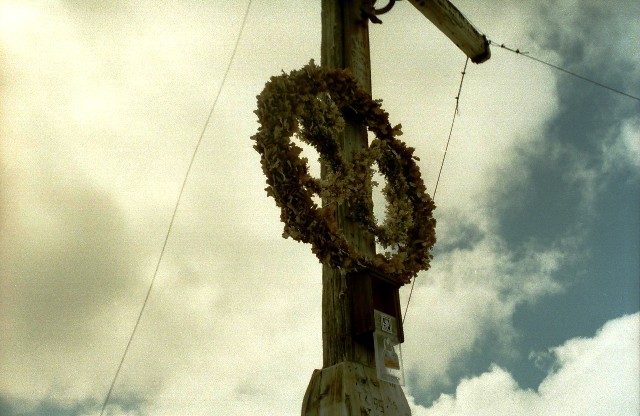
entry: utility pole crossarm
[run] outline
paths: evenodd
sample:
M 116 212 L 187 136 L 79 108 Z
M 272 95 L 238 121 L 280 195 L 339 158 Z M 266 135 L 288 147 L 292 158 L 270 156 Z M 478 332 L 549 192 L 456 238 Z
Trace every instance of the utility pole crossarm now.
M 409 0 L 411 4 L 415 7 L 468 56 L 471 61 L 477 64 L 484 62 L 491 57 L 488 39 L 478 31 L 454 5 L 447 0 Z

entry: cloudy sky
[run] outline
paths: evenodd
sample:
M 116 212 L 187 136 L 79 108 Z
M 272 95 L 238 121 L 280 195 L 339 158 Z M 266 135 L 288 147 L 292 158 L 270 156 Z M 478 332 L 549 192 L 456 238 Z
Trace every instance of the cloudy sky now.
M 187 167 L 225 73 L 248 3 L 244 1 L 1 1 L 0 6 L 1 72 L 0 159 L 0 415 L 98 415 L 148 290 Z M 431 270 L 419 274 L 405 323 L 405 393 L 416 415 L 638 415 L 640 408 L 640 277 L 640 102 L 561 73 L 522 56 L 494 47 L 489 62 L 468 67 L 456 123 L 436 197 L 437 241 Z M 320 1 L 253 0 L 232 66 L 191 170 L 149 301 L 116 383 L 107 411 L 108 415 L 297 415 L 313 370 L 322 366 L 320 265 L 307 246 L 282 238 L 278 209 L 264 191 L 265 179 L 249 137 L 256 132 L 255 98 L 270 76 L 298 68 L 320 55 Z M 454 2 L 492 41 L 505 44 L 635 96 L 640 96 L 640 3 L 634 0 L 459 1 Z M 465 55 L 405 0 L 371 28 L 373 93 L 404 131 L 403 140 L 416 149 L 425 183 L 433 191 L 451 121 Z M 403 306 L 409 296 L 407 286 L 400 291 Z

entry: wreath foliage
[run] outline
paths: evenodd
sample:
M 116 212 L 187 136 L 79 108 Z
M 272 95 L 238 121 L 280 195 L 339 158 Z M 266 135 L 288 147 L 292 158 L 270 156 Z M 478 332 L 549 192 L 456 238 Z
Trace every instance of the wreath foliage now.
M 290 73 L 272 77 L 258 97 L 258 107 L 256 111 L 260 125 L 258 132 L 251 138 L 256 141 L 254 148 L 260 153 L 262 169 L 267 178 L 267 194 L 273 197 L 280 208 L 284 228 L 283 237 L 311 244 L 313 252 L 322 263 L 349 271 L 361 268 L 376 269 L 400 284 L 408 283 L 419 271 L 429 269 L 431 256 L 430 251 L 435 242 L 435 220 L 432 215 L 435 205 L 427 193 L 412 149 L 395 137 L 402 134 L 400 125 L 392 127 L 380 101 L 375 100 L 358 86 L 348 71 L 318 67 L 312 61 L 306 66 Z M 351 220 L 358 222 L 374 235 L 378 243 L 387 249 L 395 247 L 397 252 L 368 256 L 358 251 L 356 247 L 345 238 L 336 221 L 336 210 L 339 205 L 345 208 Z M 375 136 L 368 148 L 354 155 L 352 162 L 345 162 L 338 140 L 345 126 L 344 116 L 359 118 Z M 382 191 L 387 201 L 386 218 L 382 225 L 377 225 L 370 196 L 374 161 L 387 182 Z M 307 158 L 300 158 L 302 149 L 290 140 L 294 135 L 317 150 L 326 172 L 321 180 L 310 175 Z M 322 197 L 324 207 L 320 207 L 313 201 L 314 194 Z

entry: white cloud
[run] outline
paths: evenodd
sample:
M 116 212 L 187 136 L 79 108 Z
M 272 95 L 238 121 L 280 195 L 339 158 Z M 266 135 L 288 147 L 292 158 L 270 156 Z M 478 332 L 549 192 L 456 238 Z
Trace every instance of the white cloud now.
M 418 416 L 460 416 L 507 415 L 540 416 L 565 415 L 604 416 L 612 415 L 635 416 L 640 410 L 640 314 L 636 313 L 610 321 L 592 338 L 573 338 L 550 352 L 556 357 L 555 371 L 549 374 L 536 391 L 521 389 L 510 374 L 502 368 L 494 366 L 487 372 L 477 377 L 461 381 L 454 395 L 443 395 L 429 408 L 413 404 L 413 415 Z
M 411 335 L 403 345 L 406 369 L 417 378 L 418 387 L 426 389 L 435 384 L 449 385 L 451 381 L 448 374 L 454 364 L 464 362 L 477 344 L 491 333 L 493 348 L 505 355 L 513 354 L 513 341 L 517 335 L 512 326 L 512 317 L 517 307 L 526 303 L 533 303 L 543 296 L 561 291 L 562 287 L 552 278 L 553 273 L 565 259 L 560 248 L 539 252 L 518 260 L 498 239 L 485 237 L 470 248 L 453 250 L 435 258 L 432 269 L 423 277 L 419 277 L 405 323 L 405 331 Z
M 0 395 L 28 407 L 46 400 L 65 406 L 103 401 L 148 287 L 186 166 L 228 62 L 245 4 L 229 0 L 212 7 L 175 2 L 165 8 L 151 3 L 76 10 L 69 3 L 3 2 L 2 42 L 9 60 L 3 61 L 1 169 L 0 304 L 2 315 L 0 374 Z M 114 407 L 133 397 L 142 401 L 142 414 L 272 414 L 297 414 L 312 370 L 321 364 L 320 267 L 308 247 L 280 238 L 279 212 L 264 192 L 264 179 L 249 136 L 255 132 L 255 97 L 269 77 L 319 58 L 319 5 L 254 3 L 235 63 L 193 168 L 151 298 L 114 391 Z M 538 145 L 539 133 L 556 108 L 554 75 L 509 56 L 469 69 L 462 94 L 460 114 L 438 193 L 438 233 L 441 243 L 456 248 L 435 259 L 433 269 L 419 278 L 407 319 L 406 368 L 419 374 L 419 387 L 446 380 L 451 366 L 489 333 L 498 334 L 497 344 L 509 355 L 514 332 L 510 321 L 516 307 L 562 289 L 551 277 L 572 252 L 561 242 L 544 250 L 533 247 L 528 258 L 518 258 L 493 233 L 495 221 L 485 207 L 497 180 L 522 180 L 527 174 L 516 165 L 519 150 Z M 374 95 L 383 99 L 392 119 L 405 125 L 405 141 L 417 149 L 427 187 L 432 190 L 448 130 L 464 56 L 446 39 L 434 40 L 434 30 L 406 1 L 372 30 L 374 57 Z M 492 6 L 476 12 L 483 28 L 517 14 Z M 485 377 L 499 390 L 518 391 L 506 372 L 494 370 Z M 526 39 L 526 24 L 505 28 L 518 39 Z M 135 414 L 122 405 L 114 414 Z M 537 400 L 525 393 L 519 400 Z
M 605 172 L 611 172 L 629 166 L 635 169 L 640 168 L 640 118 L 630 118 L 622 121 L 602 145 L 602 151 L 605 156 L 604 167 Z
M 631 163 L 636 167 L 640 167 L 640 118 L 635 120 L 627 120 L 624 124 L 621 133 L 621 139 L 624 144 L 626 152 L 625 152 Z

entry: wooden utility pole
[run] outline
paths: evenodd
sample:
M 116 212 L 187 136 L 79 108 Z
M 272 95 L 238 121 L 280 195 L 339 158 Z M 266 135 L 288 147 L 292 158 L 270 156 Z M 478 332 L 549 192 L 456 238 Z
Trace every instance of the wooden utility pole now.
M 327 415 L 410 415 L 410 410 L 401 386 L 378 380 L 376 373 L 373 339 L 354 337 L 352 306 L 354 302 L 354 288 L 352 275 L 323 265 L 322 323 L 323 343 L 323 369 L 314 372 L 303 401 L 302 416 Z M 372 2 L 365 0 L 322 0 L 322 66 L 333 68 L 348 68 L 364 90 L 371 93 L 371 79 L 368 19 L 364 11 L 373 11 Z M 360 252 L 373 256 L 375 252 L 375 242 L 373 236 L 348 219 L 344 207 L 339 207 L 337 217 L 338 223 L 348 241 L 356 246 Z M 347 117 L 345 129 L 341 138 L 343 155 L 348 164 L 355 153 L 368 146 L 366 127 L 361 122 Z
M 393 323 L 392 335 L 403 342 L 403 335 L 397 286 L 389 285 L 384 276 L 372 271 L 349 273 L 324 265 L 322 304 L 323 369 L 314 371 L 302 403 L 302 416 L 341 416 L 346 415 L 395 416 L 409 416 L 411 412 L 402 389 L 398 384 L 381 380 L 377 375 L 373 331 L 377 329 L 380 311 L 388 315 Z M 363 89 L 371 94 L 371 77 L 368 20 L 376 20 L 373 5 L 375 0 L 322 0 L 322 41 L 321 62 L 324 67 L 349 69 Z M 453 40 L 475 62 L 481 62 L 489 58 L 488 43 L 468 24 L 460 12 L 446 0 L 410 1 L 417 8 Z M 371 256 L 375 255 L 375 241 L 373 236 L 356 223 L 349 220 L 345 207 L 339 205 L 337 215 L 338 224 L 346 239 L 361 252 Z M 344 159 L 348 163 L 356 153 L 368 146 L 367 129 L 359 120 L 345 115 L 346 126 L 340 141 Z M 469 48 L 469 38 L 474 44 Z
M 362 88 L 371 94 L 371 77 L 368 28 L 367 19 L 362 17 L 360 0 L 346 1 L 322 0 L 322 66 L 333 68 L 349 68 Z M 368 357 L 368 351 L 352 341 L 351 337 L 350 304 L 351 296 L 345 272 L 323 265 L 323 366 L 328 367 L 345 361 L 357 361 L 366 365 L 370 364 L 373 357 Z M 356 246 L 360 252 L 371 256 L 375 254 L 375 239 L 357 224 L 350 221 L 344 207 L 339 207 L 337 215 L 338 224 L 348 241 Z M 341 138 L 340 143 L 344 158 L 347 163 L 352 160 L 354 154 L 368 146 L 366 127 L 360 121 L 347 118 L 345 130 Z

